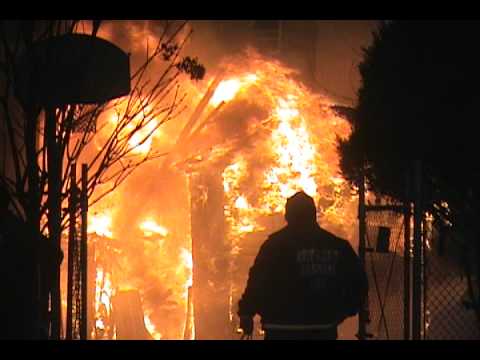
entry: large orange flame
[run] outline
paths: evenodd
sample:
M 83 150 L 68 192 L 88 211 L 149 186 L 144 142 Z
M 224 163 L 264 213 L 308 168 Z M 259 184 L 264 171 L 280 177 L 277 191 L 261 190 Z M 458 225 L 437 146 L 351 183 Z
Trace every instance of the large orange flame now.
M 245 121 L 244 137 L 234 145 L 230 135 L 222 133 L 222 127 L 239 125 L 233 121 L 217 126 L 213 116 L 192 142 L 196 151 L 196 143 L 211 149 L 212 159 L 222 157 L 224 166 L 221 172 L 225 197 L 224 215 L 227 225 L 226 243 L 230 243 L 230 261 L 236 261 L 246 246 L 259 236 L 276 230 L 284 224 L 282 215 L 286 199 L 297 191 L 303 190 L 314 198 L 318 207 L 318 221 L 328 229 L 351 240 L 354 232 L 356 201 L 347 183 L 340 175 L 336 139 L 350 136 L 350 125 L 330 110 L 331 101 L 303 86 L 292 70 L 277 62 L 266 59 L 255 53 L 250 53 L 230 60 L 230 69 L 219 83 L 207 105 L 202 120 L 217 110 L 221 118 L 223 109 L 234 109 L 235 104 L 246 104 L 262 111 L 257 115 L 243 118 L 242 108 L 235 111 L 239 121 Z M 147 171 L 124 185 L 109 196 L 112 205 L 103 210 L 101 202 L 89 218 L 89 232 L 103 236 L 124 247 L 122 252 L 117 254 L 122 265 L 121 276 L 114 275 L 116 284 L 112 284 L 112 275 L 101 267 L 97 268 L 97 287 L 95 295 L 96 327 L 100 329 L 107 327 L 100 310 L 104 308 L 115 311 L 110 305 L 114 289 L 127 284 L 142 293 L 145 326 L 154 339 L 183 338 L 187 315 L 193 318 L 192 304 L 188 304 L 189 290 L 193 285 L 193 261 L 188 217 L 179 219 L 171 206 L 157 206 L 157 212 L 149 208 L 147 213 L 136 214 L 130 207 L 136 200 L 151 206 L 150 192 L 138 200 L 131 194 L 142 193 L 143 181 L 153 178 L 155 186 L 162 187 L 165 168 L 151 166 Z M 157 128 L 158 123 L 153 117 L 149 124 L 128 141 L 137 154 L 145 154 L 159 146 L 167 147 L 181 133 L 183 125 L 188 121 L 186 112 L 185 118 L 168 128 Z M 245 284 L 236 280 L 230 286 L 230 314 L 232 322 L 239 289 Z M 189 84 L 192 112 L 205 90 L 205 85 Z M 173 192 L 185 184 L 178 175 L 178 182 L 172 182 L 165 186 Z M 128 234 L 117 230 L 119 219 L 128 224 Z M 207 167 L 213 163 L 206 154 L 196 156 Z M 190 211 L 190 203 L 178 201 L 177 207 Z M 194 202 L 208 201 L 208 193 L 204 197 L 190 200 Z M 248 268 L 236 269 L 246 276 Z M 108 121 L 115 125 L 115 116 L 111 115 Z M 142 259 L 138 261 L 131 253 Z M 247 137 L 255 141 L 244 141 Z

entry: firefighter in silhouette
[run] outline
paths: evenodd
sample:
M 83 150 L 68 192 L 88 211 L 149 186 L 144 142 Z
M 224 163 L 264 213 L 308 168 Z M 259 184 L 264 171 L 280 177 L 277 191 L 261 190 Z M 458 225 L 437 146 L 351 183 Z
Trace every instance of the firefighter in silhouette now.
M 358 257 L 348 242 L 339 238 L 323 229 L 317 224 L 315 203 L 313 199 L 303 192 L 299 192 L 287 200 L 285 215 L 287 226 L 270 236 L 261 247 L 253 265 L 250 270 L 246 288 L 239 302 L 238 314 L 240 318 L 240 326 L 244 335 L 251 336 L 253 329 L 253 318 L 256 314 L 260 315 L 266 340 L 298 339 L 337 340 L 337 326 L 347 318 L 358 313 L 367 294 L 368 288 L 366 275 L 359 263 Z

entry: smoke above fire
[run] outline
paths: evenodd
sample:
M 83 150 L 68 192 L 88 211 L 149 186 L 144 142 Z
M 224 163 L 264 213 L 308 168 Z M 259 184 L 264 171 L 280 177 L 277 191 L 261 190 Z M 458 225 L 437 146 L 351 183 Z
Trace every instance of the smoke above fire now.
M 143 164 L 120 187 L 89 209 L 89 241 L 92 245 L 95 267 L 95 327 L 94 338 L 114 338 L 120 335 L 114 324 L 107 332 L 107 320 L 115 310 L 114 298 L 133 290 L 139 295 L 143 315 L 142 322 L 151 339 L 183 339 L 191 321 L 188 317 L 188 291 L 194 281 L 192 274 L 196 264 L 192 251 L 191 212 L 196 203 L 209 201 L 209 193 L 193 198 L 190 193 L 192 176 L 199 172 L 217 173 L 223 186 L 224 199 L 223 214 L 227 225 L 224 242 L 229 248 L 229 266 L 227 271 L 241 273 L 241 277 L 231 277 L 230 292 L 230 317 L 235 310 L 235 303 L 244 284 L 248 269 L 238 265 L 242 250 L 251 239 L 277 230 L 284 225 L 283 212 L 286 198 L 301 190 L 315 198 L 320 224 L 340 236 L 355 242 L 356 201 L 347 183 L 340 175 L 336 139 L 349 137 L 351 130 L 350 125 L 331 110 L 332 100 L 321 94 L 316 94 L 298 80 L 297 72 L 278 61 L 264 57 L 251 48 L 236 56 L 226 56 L 214 67 L 207 68 L 207 77 L 201 82 L 184 81 L 181 86 L 186 95 L 187 108 L 175 119 L 157 128 L 147 129 L 146 140 L 137 148 L 140 153 L 154 149 L 159 152 L 169 152 L 168 162 L 165 156 Z M 108 22 L 99 34 L 133 53 L 135 60 L 145 52 L 145 40 L 162 29 L 152 22 Z M 213 92 L 180 147 L 175 143 L 213 84 Z M 111 122 L 113 114 L 106 114 L 102 121 Z M 152 72 L 161 67 L 161 63 L 153 65 Z M 95 154 L 94 148 L 87 156 Z

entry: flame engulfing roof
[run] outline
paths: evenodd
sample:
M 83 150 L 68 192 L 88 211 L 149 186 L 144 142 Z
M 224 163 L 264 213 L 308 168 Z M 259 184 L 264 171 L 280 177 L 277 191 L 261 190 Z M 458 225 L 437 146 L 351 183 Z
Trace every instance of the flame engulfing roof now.
M 314 93 L 294 78 L 295 71 L 277 62 L 265 58 L 250 50 L 241 56 L 230 58 L 223 65 L 223 76 L 215 84 L 213 77 L 204 84 L 191 84 L 188 89 L 191 105 L 191 118 L 186 111 L 182 124 L 189 125 L 182 129 L 177 122 L 161 129 L 163 136 L 159 136 L 155 128 L 150 141 L 143 142 L 150 148 L 172 146 L 172 138 L 181 138 L 181 142 L 168 164 L 177 166 L 165 168 L 152 163 L 141 170 L 112 195 L 113 219 L 108 220 L 97 217 L 96 231 L 104 235 L 115 237 L 112 241 L 121 250 L 117 255 L 119 264 L 113 284 L 115 288 L 130 285 L 139 291 L 144 309 L 144 323 L 153 338 L 161 333 L 163 338 L 181 338 L 185 336 L 187 312 L 190 286 L 200 286 L 192 276 L 193 270 L 199 266 L 192 257 L 190 212 L 199 202 L 209 202 L 209 193 L 190 198 L 177 195 L 189 191 L 186 179 L 174 170 L 183 169 L 187 175 L 200 170 L 217 178 L 224 202 L 217 211 L 226 222 L 227 267 L 215 271 L 224 273 L 235 269 L 238 274 L 248 274 L 248 268 L 232 266 L 246 251 L 255 252 L 259 245 L 253 240 L 264 236 L 265 232 L 275 231 L 280 226 L 286 198 L 302 189 L 316 200 L 320 223 L 330 230 L 349 239 L 353 238 L 356 203 L 348 184 L 340 175 L 337 148 L 337 138 L 348 138 L 351 130 L 351 124 L 332 110 L 333 103 L 327 97 Z M 233 310 L 244 279 L 232 277 L 232 285 L 220 284 L 232 290 L 225 300 Z M 213 267 L 222 262 L 215 258 L 216 254 L 209 254 L 208 265 Z M 202 295 L 195 292 L 195 297 L 200 303 Z M 213 83 L 208 98 L 203 96 Z M 206 286 L 219 283 L 217 279 Z M 201 110 L 196 104 L 204 104 Z M 196 121 L 189 121 L 196 115 Z

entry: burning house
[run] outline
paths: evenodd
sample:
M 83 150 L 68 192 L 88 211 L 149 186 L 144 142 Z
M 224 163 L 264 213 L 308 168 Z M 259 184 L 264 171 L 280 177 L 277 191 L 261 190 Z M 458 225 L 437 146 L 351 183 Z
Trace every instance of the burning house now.
M 355 243 L 357 200 L 346 181 L 340 176 L 337 138 L 347 139 L 351 131 L 350 124 L 331 109 L 334 100 L 316 91 L 300 80 L 308 71 L 315 72 L 315 49 L 303 45 L 310 63 L 293 64 L 299 49 L 289 35 L 288 24 L 273 23 L 263 27 L 253 23 L 251 27 L 251 45 L 263 41 L 274 43 L 264 54 L 251 47 L 226 56 L 215 67 L 210 67 L 205 81 L 185 85 L 189 105 L 179 121 L 165 124 L 154 131 L 147 141 L 139 143 L 136 152 L 147 152 L 153 147 L 166 150 L 168 155 L 144 164 L 113 192 L 92 207 L 89 213 L 89 337 L 95 339 L 237 339 L 237 303 L 244 288 L 248 271 L 261 244 L 270 233 L 284 226 L 283 210 L 286 198 L 301 190 L 314 197 L 318 208 L 318 221 L 327 229 Z M 107 26 L 103 36 L 113 38 L 112 29 Z M 106 113 L 103 121 L 113 121 L 114 113 Z
M 46 111 L 19 117 L 29 131 L 17 131 L 12 115 L 0 130 L 3 145 L 0 149 L 7 187 L 16 198 L 11 207 L 28 222 L 30 240 L 42 237 L 41 249 L 26 262 L 24 254 L 16 259 L 30 267 L 22 289 L 32 304 L 25 307 L 27 320 L 18 330 L 32 330 L 28 337 L 107 340 L 239 339 L 237 306 L 258 250 L 269 235 L 284 226 L 285 199 L 302 190 L 315 199 L 319 225 L 350 242 L 358 252 L 371 284 L 367 304 L 357 318 L 349 318 L 339 326 L 339 339 L 353 339 L 478 338 L 478 314 L 475 310 L 474 277 L 464 262 L 471 256 L 457 246 L 449 222 L 436 225 L 434 215 L 417 211 L 422 190 L 420 174 L 412 219 L 412 205 L 375 194 L 360 180 L 358 192 L 340 174 L 339 140 L 350 138 L 360 78 L 357 68 L 376 22 L 372 21 L 182 21 L 104 21 L 72 21 L 60 21 L 44 34 L 54 43 L 70 32 L 88 48 L 96 35 L 121 53 L 121 66 L 115 66 L 108 56 L 94 56 L 87 74 L 106 73 L 105 88 L 109 88 L 119 77 L 122 90 L 107 96 L 96 79 L 81 75 L 78 57 L 73 56 L 76 46 L 59 46 L 74 77 L 65 76 L 57 62 L 44 62 L 60 82 L 56 83 L 48 71 L 39 71 L 42 87 L 33 92 L 28 71 L 18 71 L 15 86 L 21 96 L 46 96 L 51 89 L 58 104 L 41 99 Z M 95 99 L 71 98 L 67 89 L 81 93 L 83 80 Z M 16 267 L 6 265 L 3 273 L 16 275 Z M 12 277 L 10 289 L 17 287 L 18 279 Z M 254 338 L 262 338 L 259 323 Z M 29 27 L 20 23 L 20 34 Z M 22 140 L 16 152 L 16 137 Z M 116 76 L 122 67 L 125 76 Z M 448 213 L 448 203 L 440 205 Z

